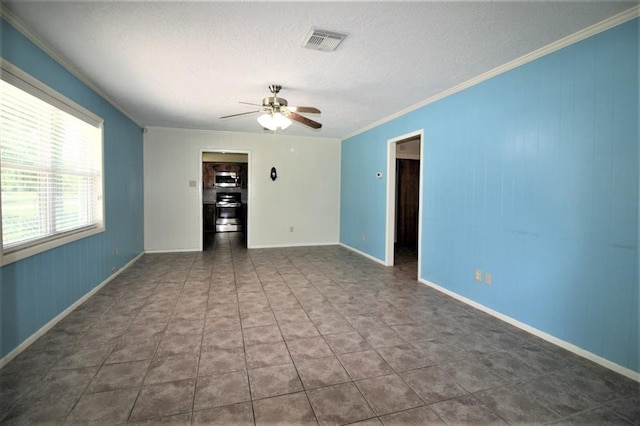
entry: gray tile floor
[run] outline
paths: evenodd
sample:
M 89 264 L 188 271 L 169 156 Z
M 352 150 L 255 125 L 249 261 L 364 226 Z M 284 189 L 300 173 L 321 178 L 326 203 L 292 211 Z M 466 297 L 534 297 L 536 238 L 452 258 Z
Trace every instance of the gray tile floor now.
M 7 424 L 57 423 L 276 425 L 334 424 L 389 425 L 441 424 L 640 424 L 640 401 L 638 384 L 510 326 L 415 281 L 416 265 L 409 250 L 398 253 L 398 267 L 386 268 L 338 246 L 247 250 L 235 243 L 236 234 L 219 234 L 211 252 L 147 255 L 96 294 L 0 371 L 0 419 Z

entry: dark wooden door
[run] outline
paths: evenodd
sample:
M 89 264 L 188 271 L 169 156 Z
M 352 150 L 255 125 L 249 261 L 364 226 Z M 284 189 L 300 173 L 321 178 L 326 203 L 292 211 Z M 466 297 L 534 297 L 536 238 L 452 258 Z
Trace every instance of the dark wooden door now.
M 397 226 L 397 245 L 404 246 L 417 249 L 418 243 L 419 188 L 420 160 L 397 159 L 397 214 L 396 218 Z

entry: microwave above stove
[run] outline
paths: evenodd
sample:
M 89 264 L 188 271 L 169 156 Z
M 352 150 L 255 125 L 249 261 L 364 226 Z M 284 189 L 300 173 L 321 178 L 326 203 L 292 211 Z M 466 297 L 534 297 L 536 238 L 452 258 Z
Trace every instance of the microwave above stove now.
M 222 171 L 220 172 L 215 172 L 215 179 L 214 186 L 218 188 L 223 188 L 240 187 L 241 185 L 240 179 L 237 173 L 233 172 Z

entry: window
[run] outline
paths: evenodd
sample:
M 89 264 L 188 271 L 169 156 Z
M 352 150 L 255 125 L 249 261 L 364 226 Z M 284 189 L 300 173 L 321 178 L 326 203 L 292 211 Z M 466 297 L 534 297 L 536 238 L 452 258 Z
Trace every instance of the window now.
M 84 237 L 103 231 L 102 120 L 98 117 L 3 60 L 1 64 L 0 93 L 0 192 L 2 252 L 1 257 L 3 265 Z

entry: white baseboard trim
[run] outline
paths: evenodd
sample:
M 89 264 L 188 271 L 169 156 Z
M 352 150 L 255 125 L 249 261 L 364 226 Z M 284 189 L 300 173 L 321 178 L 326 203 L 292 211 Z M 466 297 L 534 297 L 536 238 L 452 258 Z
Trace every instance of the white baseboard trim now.
M 377 258 L 359 250 L 343 243 L 339 243 L 339 245 L 356 253 L 360 255 L 376 262 L 384 266 L 387 266 L 384 261 Z
M 199 249 L 167 249 L 169 250 L 164 249 L 162 250 L 146 250 L 145 249 L 144 254 L 155 254 L 176 253 L 182 253 L 197 252 L 201 252 L 201 250 Z
M 0 360 L 0 370 L 13 359 L 26 349 L 33 343 L 84 302 L 96 293 L 111 281 L 131 266 L 141 257 L 146 253 L 142 252 L 122 267 L 75 302 L 58 315 L 51 320 L 2 358 Z
M 601 357 L 575 345 L 560 339 L 556 337 L 494 310 L 445 288 L 426 280 L 419 278 L 420 282 L 453 298 L 480 310 L 505 322 L 543 339 L 573 353 L 638 382 L 640 382 L 640 372 L 636 372 L 632 370 Z
M 253 245 L 247 249 L 254 249 L 277 248 L 300 247 L 304 247 L 325 246 L 338 245 L 338 242 L 327 242 L 325 243 L 309 243 L 287 244 L 283 244 L 261 245 Z

